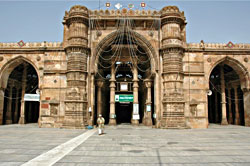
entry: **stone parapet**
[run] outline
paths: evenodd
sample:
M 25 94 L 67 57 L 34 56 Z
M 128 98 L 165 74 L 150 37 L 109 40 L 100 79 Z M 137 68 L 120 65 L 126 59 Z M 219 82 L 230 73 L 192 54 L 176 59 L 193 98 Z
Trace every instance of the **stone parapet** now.
M 1 43 L 0 41 L 0 49 L 3 49 L 1 48 L 6 49 L 4 48 L 9 49 L 20 49 L 35 48 L 46 48 L 44 47 L 51 48 L 61 48 L 62 46 L 62 42 L 29 42 L 25 43 L 25 45 L 21 47 L 17 44 L 19 43 Z
M 134 17 L 132 16 L 139 17 L 156 17 L 160 18 L 160 12 L 155 10 L 130 10 L 123 8 L 125 9 L 117 10 L 89 10 L 89 15 L 91 18 L 100 17 L 110 17 L 125 16 L 123 15 Z
M 160 12 L 163 17 L 166 16 L 172 15 L 171 16 L 173 15 L 177 17 L 180 17 L 185 18 L 184 13 L 185 12 L 180 12 L 179 8 L 176 6 L 167 6 L 163 8 L 162 8 Z
M 227 46 L 229 45 L 225 43 L 203 43 L 205 44 L 199 43 L 187 43 L 185 46 L 185 48 L 190 49 L 203 49 L 201 48 L 206 49 L 223 49 L 227 50 L 228 49 L 232 50 L 239 49 L 250 49 L 250 44 L 240 43 L 233 44 L 233 46 L 231 47 Z

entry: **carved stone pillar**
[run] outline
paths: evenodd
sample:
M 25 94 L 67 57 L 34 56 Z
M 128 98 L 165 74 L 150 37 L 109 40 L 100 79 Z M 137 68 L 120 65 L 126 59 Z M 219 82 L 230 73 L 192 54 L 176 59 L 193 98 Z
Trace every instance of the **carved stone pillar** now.
M 231 124 L 233 123 L 232 108 L 231 110 L 232 105 L 231 96 L 231 88 L 228 88 L 228 107 L 229 111 L 228 109 L 229 115 L 228 123 Z
M 116 125 L 116 121 L 115 106 L 115 86 L 116 88 L 115 81 L 116 81 L 115 78 L 115 65 L 114 62 L 111 68 L 111 72 L 110 87 L 110 114 L 109 125 Z
M 0 88 L 0 125 L 4 124 L 3 123 L 3 118 L 4 104 L 4 94 L 5 90 L 2 88 Z
M 222 112 L 222 119 L 221 123 L 222 125 L 226 125 L 228 124 L 227 119 L 226 105 L 226 101 L 225 88 L 224 72 L 223 66 L 224 65 L 220 66 L 220 70 L 221 82 L 221 104 L 222 110 L 221 108 Z
M 95 109 L 94 111 L 95 105 L 95 81 L 94 74 L 91 74 L 90 79 L 91 84 L 90 82 L 91 87 L 90 90 L 90 96 L 89 94 L 90 98 L 90 102 L 91 101 L 89 105 L 89 106 L 91 110 L 92 111 L 88 113 L 88 125 L 92 126 L 96 123 L 94 122 L 95 118 L 94 119 L 95 115 Z
M 20 98 L 19 97 L 19 89 L 17 89 L 16 92 L 15 107 L 14 118 L 14 123 L 17 123 L 18 121 L 18 106 Z
M 138 93 L 139 84 L 137 83 L 139 82 L 138 77 L 138 73 L 137 64 L 134 64 L 133 69 L 133 95 L 134 99 L 133 104 L 133 108 L 132 119 L 131 121 L 132 125 L 139 125 L 139 118 L 138 120 L 139 114 L 139 108 Z
M 66 34 L 67 39 L 65 40 L 64 47 L 66 51 L 68 60 L 67 63 L 67 86 L 65 104 L 65 115 L 64 120 L 63 127 L 68 128 L 84 128 L 88 124 L 87 119 L 88 106 L 87 97 L 86 87 L 87 81 L 86 83 L 87 77 L 87 59 L 90 51 L 88 47 L 88 21 L 89 17 L 88 13 L 88 9 L 84 6 L 76 5 L 71 8 L 69 12 L 65 12 L 64 23 Z
M 26 90 L 26 86 L 27 78 L 26 80 L 27 72 L 27 64 L 24 64 L 24 69 L 22 79 L 22 87 L 21 102 L 21 106 L 20 115 L 19 122 L 17 123 L 21 124 L 25 124 L 26 123 L 25 118 L 25 104 L 24 97 Z
M 234 97 L 235 103 L 235 123 L 236 125 L 240 125 L 240 120 L 239 109 L 238 94 L 237 90 L 237 86 L 234 86 L 234 91 L 235 99 Z
M 99 116 L 99 114 L 102 114 L 102 91 L 103 83 L 105 83 L 101 80 L 98 80 L 97 83 L 98 90 L 97 93 L 97 116 Z
M 152 126 L 152 108 L 151 93 L 151 88 L 152 84 L 151 80 L 145 80 L 144 83 L 145 81 L 145 85 L 147 88 L 147 97 L 145 105 L 144 115 L 143 120 L 144 125 L 148 126 Z
M 218 99 L 218 94 L 216 90 L 215 92 L 215 103 L 214 101 L 215 107 L 215 123 L 219 123 L 219 109 L 218 106 L 219 108 Z
M 250 101 L 249 103 L 250 99 L 250 90 L 246 88 L 244 88 L 243 91 L 244 108 L 244 118 L 245 126 L 250 126 L 250 108 L 249 110 L 250 106 Z
M 162 75 L 163 79 L 163 102 L 162 100 L 163 107 L 161 121 L 161 128 L 180 128 L 185 127 L 184 107 L 185 103 L 183 91 L 183 77 L 184 79 L 183 70 L 183 64 L 182 60 L 184 52 L 184 36 L 182 36 L 185 25 L 185 18 L 184 13 L 179 11 L 179 9 L 175 6 L 166 6 L 161 11 L 161 19 L 162 41 L 162 46 L 161 51 L 163 67 Z
M 214 112 L 213 114 L 212 101 L 212 96 L 208 96 L 208 97 L 209 111 L 208 109 L 209 113 L 209 120 L 211 121 L 213 118 Z
M 13 86 L 14 86 L 13 82 L 10 82 L 9 87 L 8 101 L 6 113 L 6 124 L 11 124 L 13 123 L 12 116 L 12 100 L 13 102 L 12 98 Z

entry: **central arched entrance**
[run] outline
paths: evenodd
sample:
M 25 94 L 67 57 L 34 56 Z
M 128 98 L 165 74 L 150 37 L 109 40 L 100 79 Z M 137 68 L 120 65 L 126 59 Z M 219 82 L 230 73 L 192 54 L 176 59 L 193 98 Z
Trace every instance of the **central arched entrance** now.
M 38 82 L 39 78 L 37 73 L 34 67 L 30 63 L 26 61 L 22 58 L 17 58 L 4 66 L 1 72 L 1 101 L 0 105 L 1 115 L 1 124 L 13 124 L 20 123 L 18 124 L 31 123 L 37 123 L 39 116 L 39 109 L 40 105 L 39 98 L 39 94 L 37 94 L 37 91 L 39 83 Z
M 155 65 L 153 56 L 154 52 L 151 46 L 147 40 L 137 33 L 128 28 L 124 28 L 112 33 L 103 39 L 99 44 L 97 48 L 95 62 L 96 66 L 95 73 L 95 105 L 94 122 L 96 122 L 97 114 L 102 114 L 106 120 L 106 123 L 111 125 L 123 123 L 129 123 L 137 125 L 141 123 L 151 126 L 153 122 L 154 106 L 154 90 L 153 92 L 154 87 L 153 74 Z

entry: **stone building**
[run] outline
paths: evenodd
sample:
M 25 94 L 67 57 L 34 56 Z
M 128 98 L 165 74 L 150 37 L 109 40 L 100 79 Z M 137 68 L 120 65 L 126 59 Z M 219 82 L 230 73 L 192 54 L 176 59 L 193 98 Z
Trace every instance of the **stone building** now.
M 46 42 L 36 43 L 0 43 L 0 124 L 27 123 L 37 123 L 42 127 L 83 128 L 89 125 L 95 125 L 97 115 L 101 114 L 105 117 L 107 124 L 114 125 L 121 123 L 139 124 L 159 128 L 207 128 L 209 123 L 230 124 L 250 126 L 250 97 L 249 72 L 250 44 L 216 43 L 186 43 L 186 28 L 187 23 L 183 12 L 174 6 L 168 6 L 159 11 L 145 10 L 90 10 L 83 6 L 76 5 L 66 12 L 63 21 L 64 31 L 62 43 L 50 43 Z M 39 94 L 40 100 L 34 101 L 27 99 L 27 94 Z

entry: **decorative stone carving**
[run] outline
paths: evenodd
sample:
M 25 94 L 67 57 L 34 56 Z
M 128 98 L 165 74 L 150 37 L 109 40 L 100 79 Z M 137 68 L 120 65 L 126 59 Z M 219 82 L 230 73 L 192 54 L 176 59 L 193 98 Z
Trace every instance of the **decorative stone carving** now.
M 51 103 L 50 106 L 50 112 L 52 116 L 57 116 L 58 114 L 58 104 L 56 103 Z
M 248 58 L 246 56 L 244 59 L 244 62 L 248 62 Z
M 39 56 L 37 56 L 36 60 L 39 61 L 41 60 L 41 57 Z
M 79 89 L 75 87 L 76 88 L 71 88 L 67 91 L 66 96 L 67 94 L 67 99 L 70 100 L 79 100 L 80 98 L 80 94 Z
M 200 44 L 200 48 L 203 49 L 205 48 L 205 45 L 203 40 L 201 40 Z
M 192 115 L 193 116 L 197 116 L 197 108 L 198 102 L 194 99 L 192 99 L 190 103 L 190 111 Z

